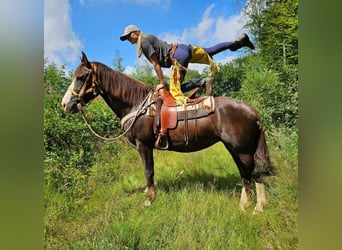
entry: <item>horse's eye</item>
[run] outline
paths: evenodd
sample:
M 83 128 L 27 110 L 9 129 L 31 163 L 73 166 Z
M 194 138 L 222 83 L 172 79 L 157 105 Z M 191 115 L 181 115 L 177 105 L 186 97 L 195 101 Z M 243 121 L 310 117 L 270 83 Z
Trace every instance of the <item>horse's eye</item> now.
M 79 77 L 78 75 L 76 79 L 79 81 L 81 81 L 85 79 L 85 75 L 79 75 Z

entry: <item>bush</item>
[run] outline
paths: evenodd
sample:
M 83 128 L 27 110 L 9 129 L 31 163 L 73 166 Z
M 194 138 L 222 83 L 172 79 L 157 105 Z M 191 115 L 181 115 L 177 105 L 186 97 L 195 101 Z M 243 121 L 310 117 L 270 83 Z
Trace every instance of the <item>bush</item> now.
M 77 208 L 78 201 L 88 196 L 91 190 L 88 184 L 88 180 L 91 173 L 91 168 L 97 160 L 97 153 L 103 146 L 103 140 L 98 138 L 93 135 L 79 114 L 72 115 L 67 114 L 63 111 L 60 103 L 66 89 L 72 78 L 66 76 L 64 68 L 58 70 L 55 65 L 48 65 L 44 71 L 45 88 L 44 103 L 44 145 L 45 151 L 44 168 L 45 192 L 47 197 L 51 193 L 58 193 L 63 196 L 69 209 Z M 97 98 L 87 110 L 86 115 L 97 132 L 102 135 L 109 135 L 117 132 L 121 132 L 119 120 L 113 117 L 113 113 L 101 98 Z M 115 151 L 116 147 L 111 147 L 110 150 Z
M 235 97 L 246 101 L 256 108 L 260 113 L 263 119 L 264 126 L 269 127 L 279 127 L 284 126 L 292 128 L 296 130 L 298 115 L 298 84 L 296 67 L 288 67 L 286 72 L 277 72 L 266 67 L 256 55 L 255 57 L 251 57 L 245 65 L 245 72 L 241 88 L 239 92 L 235 92 Z

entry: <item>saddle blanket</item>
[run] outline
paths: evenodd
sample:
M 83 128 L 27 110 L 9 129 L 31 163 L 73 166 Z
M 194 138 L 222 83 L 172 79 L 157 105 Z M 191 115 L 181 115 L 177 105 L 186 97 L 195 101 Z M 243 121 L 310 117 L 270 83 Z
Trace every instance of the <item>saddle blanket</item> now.
M 202 117 L 206 116 L 215 110 L 215 104 L 213 96 L 208 96 L 202 101 L 198 103 L 194 104 L 188 104 L 184 107 L 185 106 L 178 106 L 176 107 L 177 113 L 177 119 L 180 120 L 189 119 L 193 119 Z
M 168 107 L 168 109 L 170 109 L 177 113 L 177 120 L 192 119 L 194 119 L 206 116 L 215 111 L 215 104 L 214 97 L 212 96 L 207 96 L 201 101 L 197 103 L 189 103 L 184 107 L 183 105 L 172 107 Z M 150 109 L 148 109 L 146 114 L 148 115 L 155 116 L 156 114 L 156 108 L 154 104 Z

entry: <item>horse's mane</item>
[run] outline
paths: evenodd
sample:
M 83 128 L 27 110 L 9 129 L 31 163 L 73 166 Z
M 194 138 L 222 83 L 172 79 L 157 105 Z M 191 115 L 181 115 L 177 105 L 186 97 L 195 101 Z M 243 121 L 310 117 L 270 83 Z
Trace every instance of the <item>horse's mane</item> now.
M 152 87 L 136 79 L 134 79 L 123 73 L 112 69 L 104 64 L 99 62 L 93 62 L 93 64 L 96 64 L 96 70 L 98 74 L 99 80 L 103 85 L 104 89 L 108 95 L 119 96 L 121 97 L 122 101 L 131 105 L 135 105 L 145 98 L 148 93 L 152 90 Z

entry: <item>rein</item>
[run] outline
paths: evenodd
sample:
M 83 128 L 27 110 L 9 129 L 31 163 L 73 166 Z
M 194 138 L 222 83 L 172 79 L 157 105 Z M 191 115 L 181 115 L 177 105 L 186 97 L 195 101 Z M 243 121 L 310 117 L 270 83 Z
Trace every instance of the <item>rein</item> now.
M 149 102 L 145 107 L 144 105 L 148 99 L 152 96 L 153 92 L 152 90 L 146 97 L 143 101 L 139 106 L 138 110 L 131 113 L 123 117 L 122 121 L 125 121 L 123 122 L 121 122 L 122 127 L 125 125 L 123 124 L 132 118 L 134 118 L 130 125 L 129 126 L 122 134 L 116 137 L 110 138 L 104 137 L 100 135 L 92 128 L 87 120 L 83 111 L 83 109 L 81 109 L 82 118 L 83 118 L 86 124 L 92 133 L 99 138 L 108 141 L 110 141 L 118 139 L 127 134 L 134 124 L 136 120 L 141 114 L 145 112 L 147 107 L 148 107 L 154 103 L 154 101 Z
M 79 109 L 83 119 L 90 130 L 95 136 L 101 139 L 108 141 L 110 141 L 118 139 L 127 134 L 139 116 L 147 110 L 145 109 L 154 103 L 154 101 L 153 100 L 149 102 L 146 106 L 144 106 L 147 100 L 152 98 L 153 93 L 152 89 L 149 93 L 148 93 L 146 97 L 139 106 L 137 110 L 125 116 L 121 119 L 121 125 L 123 129 L 123 127 L 125 123 L 126 122 L 132 118 L 134 118 L 132 122 L 126 130 L 120 135 L 116 137 L 110 138 L 105 137 L 98 134 L 91 126 L 86 118 L 82 107 L 84 103 L 82 98 L 84 94 L 91 92 L 95 95 L 96 95 L 95 90 L 97 86 L 96 75 L 96 64 L 92 64 L 92 68 L 89 71 L 89 73 L 80 90 L 78 94 L 74 89 L 73 89 L 69 87 L 68 89 L 72 94 L 78 98 L 81 103 L 81 108 Z M 92 77 L 92 85 L 87 90 L 86 87 L 87 83 L 90 77 L 91 75 Z M 102 91 L 100 88 L 100 92 L 102 93 Z

